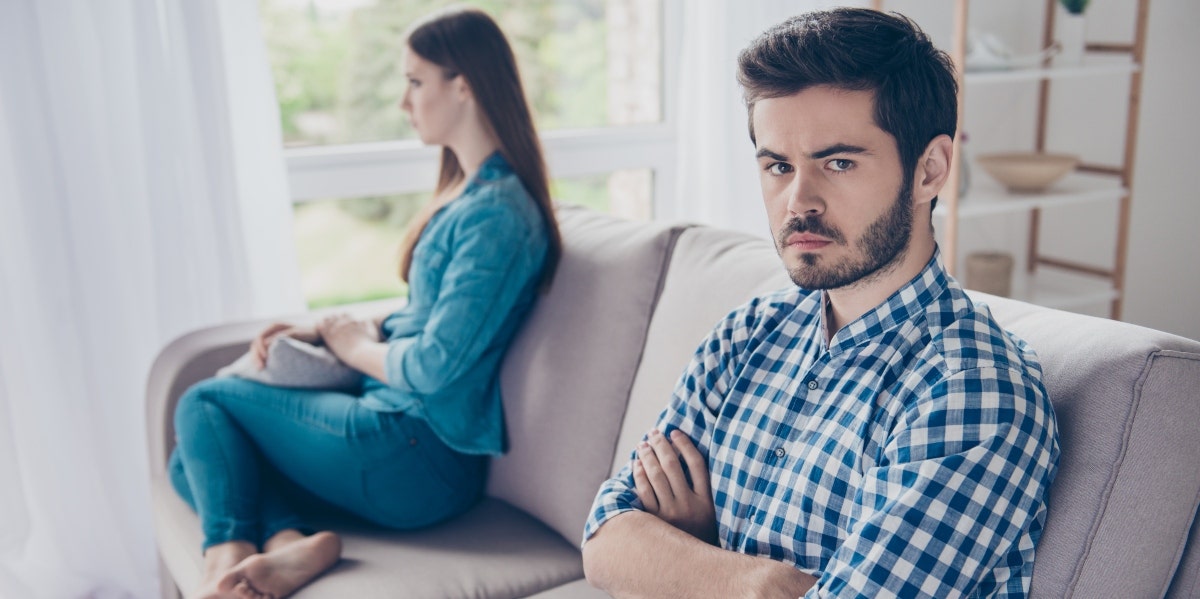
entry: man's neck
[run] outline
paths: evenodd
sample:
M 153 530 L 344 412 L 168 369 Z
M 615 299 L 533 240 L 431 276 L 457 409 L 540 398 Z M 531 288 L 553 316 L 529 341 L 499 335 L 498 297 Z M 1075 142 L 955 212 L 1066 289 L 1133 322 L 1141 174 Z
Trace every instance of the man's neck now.
M 826 291 L 827 301 L 825 319 L 826 343 L 830 342 L 840 329 L 881 304 L 889 297 L 919 274 L 927 265 L 933 254 L 935 245 L 932 235 L 915 235 L 901 260 L 893 265 L 884 272 L 878 272 L 864 279 L 845 287 Z

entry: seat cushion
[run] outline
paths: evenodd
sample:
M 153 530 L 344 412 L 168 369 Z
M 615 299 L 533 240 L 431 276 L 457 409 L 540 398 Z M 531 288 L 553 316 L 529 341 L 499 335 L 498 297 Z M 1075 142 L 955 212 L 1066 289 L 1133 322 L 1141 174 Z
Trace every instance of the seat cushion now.
M 530 599 L 607 599 L 609 595 L 593 587 L 585 580 L 577 580 L 567 584 L 551 589 L 530 597 Z
M 506 355 L 501 377 L 510 452 L 492 461 L 487 494 L 504 500 L 542 520 L 571 543 L 578 544 L 594 493 L 608 474 L 620 423 L 638 365 L 644 340 L 677 231 L 664 225 L 625 221 L 590 210 L 566 208 L 558 211 L 565 249 L 551 288 L 540 299 Z
M 312 523 L 319 528 L 335 530 L 343 537 L 343 559 L 334 569 L 293 595 L 297 598 L 352 597 L 358 599 L 401 597 L 439 599 L 484 597 L 493 598 L 522 598 L 583 577 L 580 551 L 544 525 L 502 501 L 486 499 L 466 514 L 449 522 L 423 530 L 408 532 L 392 532 L 355 521 L 332 518 Z M 201 534 L 197 515 L 178 497 L 165 477 L 152 481 L 157 541 L 164 561 L 180 589 L 187 593 L 198 585 L 202 571 Z

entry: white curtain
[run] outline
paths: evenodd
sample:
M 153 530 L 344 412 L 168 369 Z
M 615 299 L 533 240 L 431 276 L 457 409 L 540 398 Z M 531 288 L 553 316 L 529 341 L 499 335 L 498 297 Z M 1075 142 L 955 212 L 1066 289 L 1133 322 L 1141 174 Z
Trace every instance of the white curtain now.
M 815 9 L 843 5 L 866 5 L 862 2 L 841 2 L 822 0 L 688 0 L 682 2 L 683 24 L 681 58 L 676 107 L 678 139 L 675 204 L 668 211 L 670 217 L 739 230 L 766 237 L 769 232 L 761 195 L 754 151 L 748 136 L 746 112 L 736 77 L 736 60 L 738 53 L 763 31 L 791 16 Z
M 143 387 L 153 357 L 166 342 L 187 330 L 220 322 L 303 310 L 276 106 L 255 2 L 244 0 L 5 0 L 0 3 L 0 598 L 151 597 L 158 593 L 149 501 Z

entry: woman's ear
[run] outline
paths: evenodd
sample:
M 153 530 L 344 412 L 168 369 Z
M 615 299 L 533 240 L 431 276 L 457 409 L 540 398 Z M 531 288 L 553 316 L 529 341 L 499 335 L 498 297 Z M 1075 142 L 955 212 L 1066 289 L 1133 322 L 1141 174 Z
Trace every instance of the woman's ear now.
M 948 135 L 942 134 L 930 141 L 918 162 L 914 180 L 913 198 L 915 203 L 928 203 L 939 193 L 949 177 L 953 153 L 953 139 Z
M 460 74 L 455 76 L 451 83 L 456 97 L 464 101 L 472 100 L 474 99 L 472 91 L 464 76 Z

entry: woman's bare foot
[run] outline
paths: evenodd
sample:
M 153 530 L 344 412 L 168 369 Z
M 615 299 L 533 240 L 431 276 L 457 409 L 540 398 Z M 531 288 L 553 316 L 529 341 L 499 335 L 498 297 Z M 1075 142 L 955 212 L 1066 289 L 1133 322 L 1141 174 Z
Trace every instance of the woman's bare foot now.
M 213 599 L 233 597 L 233 595 L 219 591 L 218 584 L 222 577 L 245 559 L 257 553 L 257 547 L 249 542 L 241 541 L 232 541 L 208 547 L 204 553 L 204 573 L 199 588 L 190 595 L 188 599 Z
M 231 594 L 240 599 L 283 599 L 334 565 L 340 559 L 341 541 L 336 534 L 326 531 L 291 542 L 270 552 L 247 557 L 219 580 L 216 588 L 218 592 Z
M 263 544 L 263 553 L 269 553 L 277 550 L 296 541 L 302 540 L 308 537 L 297 529 L 284 529 L 274 534 Z

